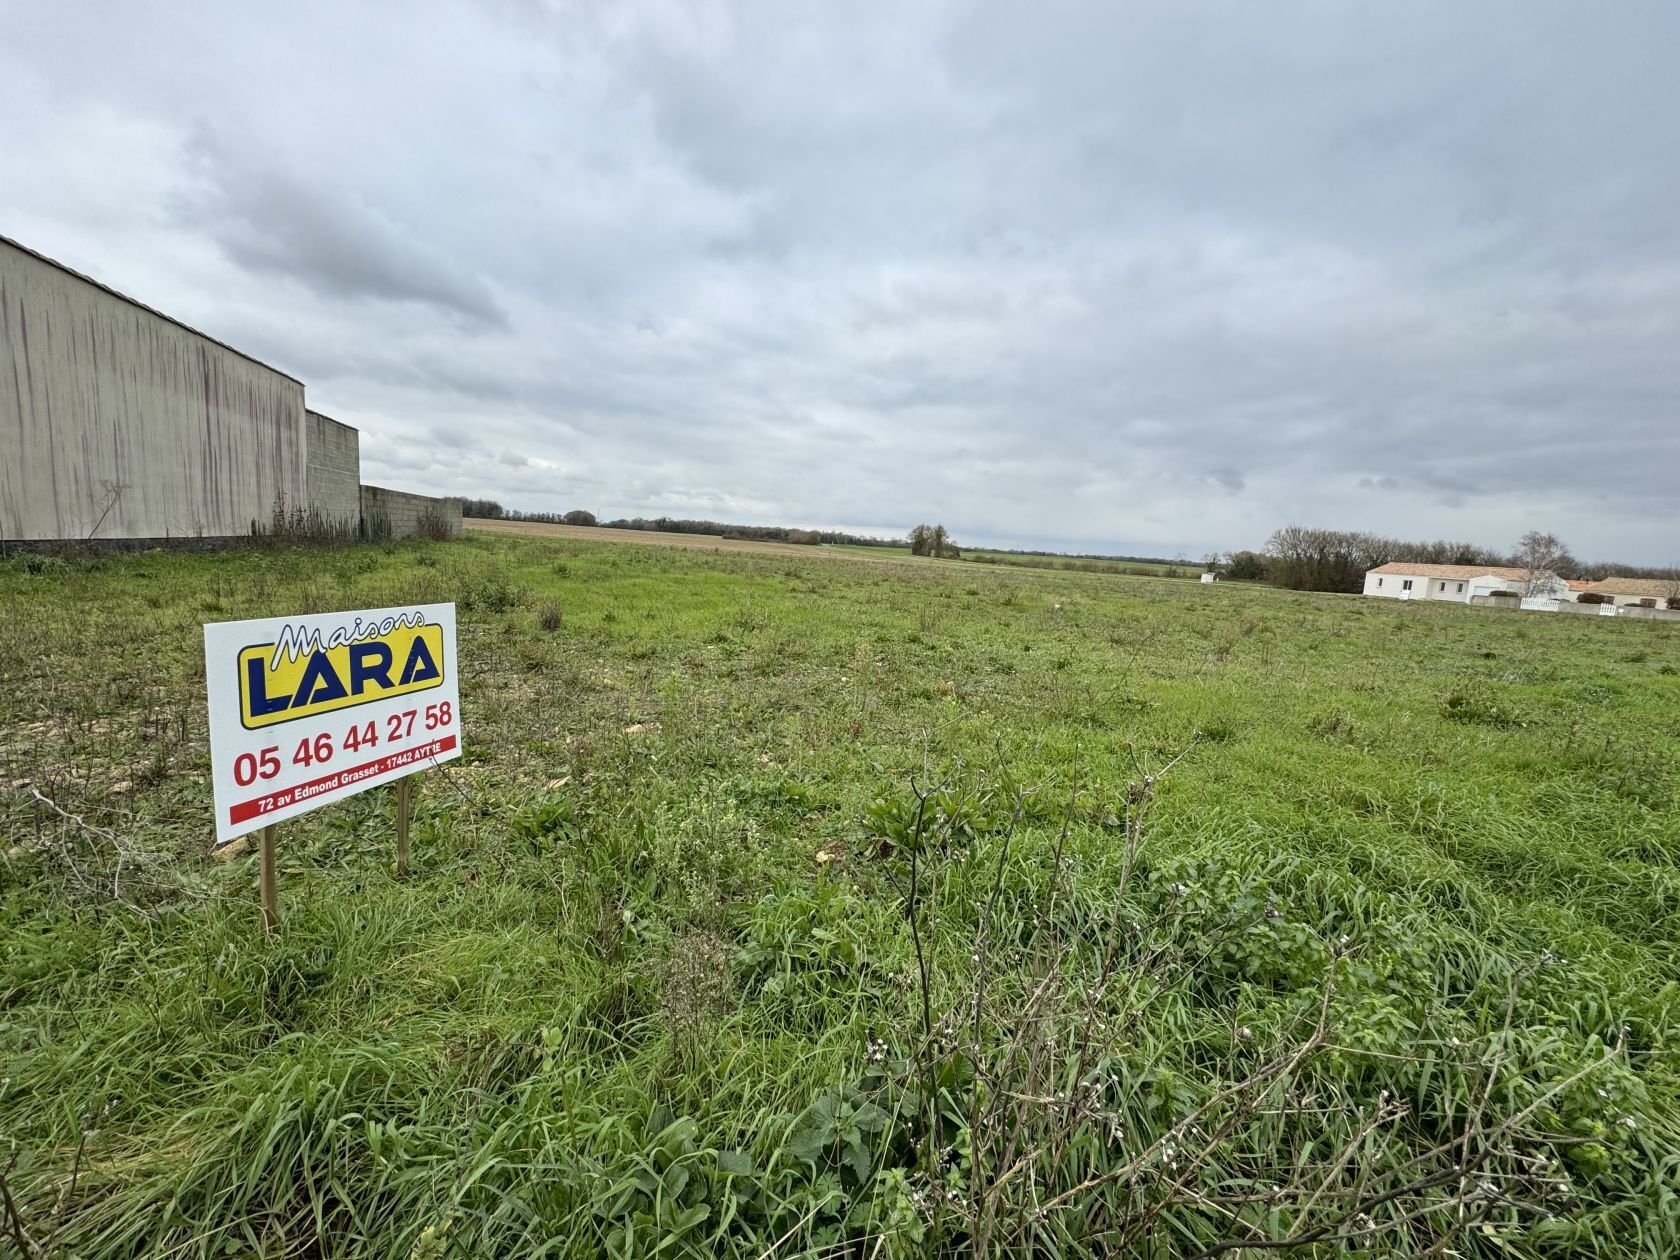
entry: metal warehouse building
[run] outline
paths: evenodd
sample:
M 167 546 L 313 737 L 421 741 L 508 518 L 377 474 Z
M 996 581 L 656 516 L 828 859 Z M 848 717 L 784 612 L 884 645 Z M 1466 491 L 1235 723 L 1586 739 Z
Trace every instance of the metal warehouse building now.
M 269 524 L 277 507 L 298 508 L 339 530 L 397 536 L 429 530 L 460 533 L 460 500 L 436 499 L 360 485 L 358 431 L 305 408 L 304 383 L 18 244 L 0 236 L 0 541 L 90 540 L 161 543 L 246 537 Z

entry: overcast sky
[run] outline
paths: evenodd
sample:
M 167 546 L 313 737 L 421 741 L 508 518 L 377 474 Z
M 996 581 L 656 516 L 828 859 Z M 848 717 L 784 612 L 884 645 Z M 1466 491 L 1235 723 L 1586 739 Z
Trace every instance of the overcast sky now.
M 0 0 L 0 230 L 302 378 L 311 406 L 361 428 L 364 480 L 430 492 L 490 496 L 522 508 L 904 531 L 918 520 L 942 520 L 960 541 L 1173 554 L 1257 545 L 1288 520 L 1508 546 L 1528 527 L 1558 532 L 1578 555 L 1660 564 L 1680 557 L 1680 6 L 1670 0 L 1352 3 L 694 3 L 52 3 Z

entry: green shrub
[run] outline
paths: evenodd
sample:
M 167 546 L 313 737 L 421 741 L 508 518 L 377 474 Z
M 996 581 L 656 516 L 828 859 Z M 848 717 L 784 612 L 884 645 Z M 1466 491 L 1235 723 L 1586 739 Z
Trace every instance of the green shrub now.
M 523 594 L 513 582 L 506 570 L 498 565 L 472 569 L 461 581 L 457 588 L 456 601 L 463 610 L 471 612 L 502 613 L 518 607 Z

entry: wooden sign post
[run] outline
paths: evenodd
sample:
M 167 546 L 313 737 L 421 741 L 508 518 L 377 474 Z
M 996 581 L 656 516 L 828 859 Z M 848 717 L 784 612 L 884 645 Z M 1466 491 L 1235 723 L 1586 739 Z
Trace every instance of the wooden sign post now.
M 399 877 L 407 876 L 409 861 L 410 795 L 413 776 L 406 776 L 399 779 L 396 785 L 397 839 L 395 873 Z
M 262 828 L 260 836 L 260 897 L 263 923 L 266 932 L 272 933 L 278 925 L 277 877 L 275 845 L 278 825 L 267 825 Z

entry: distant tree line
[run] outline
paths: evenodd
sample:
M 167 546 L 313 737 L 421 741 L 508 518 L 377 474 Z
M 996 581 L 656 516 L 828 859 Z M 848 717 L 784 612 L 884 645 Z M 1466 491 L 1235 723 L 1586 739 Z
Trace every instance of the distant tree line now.
M 902 539 L 884 539 L 856 535 L 840 531 L 807 529 L 795 527 L 740 525 L 714 521 L 673 518 L 621 518 L 600 522 L 592 512 L 576 509 L 562 513 L 525 511 L 507 508 L 492 499 L 465 499 L 463 503 L 463 517 L 517 521 L 723 537 L 730 539 L 778 542 L 809 545 L 828 544 L 903 548 L 908 544 Z
M 637 517 L 607 521 L 603 525 L 610 528 L 718 536 L 731 539 L 790 543 L 807 545 L 830 544 L 904 548 L 904 540 L 888 540 L 851 534 L 843 531 L 806 529 L 797 527 L 741 525 L 705 520 Z
M 464 499 L 462 513 L 465 518 L 492 519 L 501 519 L 542 523 L 593 526 L 599 524 L 594 514 L 586 510 L 576 509 L 562 513 L 530 512 L 504 508 L 499 502 L 488 499 Z
M 1596 561 L 1577 564 L 1577 571 L 1569 575 L 1591 581 L 1599 581 L 1611 576 L 1619 576 L 1662 581 L 1674 581 L 1680 578 L 1680 566 L 1642 566 Z

